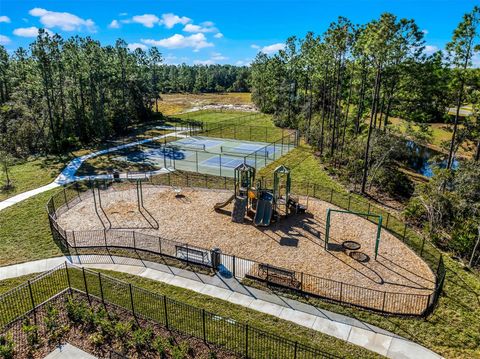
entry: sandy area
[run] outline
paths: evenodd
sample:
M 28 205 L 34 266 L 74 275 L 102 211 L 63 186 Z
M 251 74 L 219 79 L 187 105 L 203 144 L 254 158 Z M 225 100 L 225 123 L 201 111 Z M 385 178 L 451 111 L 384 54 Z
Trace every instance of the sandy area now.
M 434 286 L 434 276 L 428 266 L 411 250 L 387 231 L 382 231 L 378 260 L 374 260 L 374 245 L 377 225 L 354 215 L 332 214 L 331 243 L 338 246 L 345 240 L 353 240 L 361 244 L 361 251 L 369 256 L 369 261 L 365 263 L 355 261 L 342 251 L 324 250 L 325 217 L 327 208 L 335 208 L 329 203 L 309 198 L 307 214 L 291 216 L 267 227 L 255 227 L 248 218 L 244 224 L 233 223 L 230 218 L 231 204 L 218 213 L 213 208 L 215 203 L 222 202 L 232 194 L 228 191 L 181 189 L 181 197 L 176 196 L 176 192 L 170 187 L 144 187 L 144 206 L 159 224 L 159 229 L 148 229 L 148 224 L 138 210 L 136 204 L 136 194 L 132 186 L 124 191 L 114 187 L 101 192 L 102 205 L 114 228 L 135 228 L 139 232 L 157 235 L 165 238 L 187 243 L 208 249 L 218 247 L 225 253 L 347 283 L 379 290 L 403 293 L 429 294 Z M 93 196 L 85 199 L 60 216 L 58 222 L 65 230 L 90 230 L 103 228 L 93 206 Z M 320 233 L 319 237 L 306 231 L 305 226 Z

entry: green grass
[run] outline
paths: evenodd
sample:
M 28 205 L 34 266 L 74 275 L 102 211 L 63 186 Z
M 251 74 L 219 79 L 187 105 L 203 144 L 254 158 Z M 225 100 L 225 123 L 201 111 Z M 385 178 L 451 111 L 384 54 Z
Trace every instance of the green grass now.
M 232 324 L 231 320 L 253 326 L 264 331 L 346 358 L 379 358 L 380 356 L 354 345 L 284 320 L 195 292 L 137 276 L 109 271 L 101 271 L 109 276 L 135 285 L 133 292 L 136 313 L 147 316 L 161 323 L 165 323 L 163 307 L 163 296 L 168 297 L 168 320 L 169 326 L 202 337 L 202 311 L 197 309 L 186 307 L 185 304 L 205 310 L 230 320 L 223 322 L 217 317 L 207 315 L 207 334 L 221 342 L 233 340 L 236 331 L 241 342 L 243 331 L 237 332 L 239 328 Z M 92 271 L 86 271 L 85 276 L 89 293 L 99 298 L 103 295 L 106 301 L 119 305 L 127 309 L 131 308 L 128 284 L 115 281 L 102 275 L 102 293 L 100 289 L 98 275 Z M 65 271 L 61 269 L 43 277 L 39 280 L 32 283 L 35 303 L 41 303 L 57 292 L 68 287 Z M 24 288 L 15 294 L 14 306 L 10 307 L 0 318 L 2 322 L 6 322 L 16 317 L 20 313 L 28 310 L 31 305 L 28 288 Z M 81 271 L 70 267 L 69 272 L 70 282 L 73 288 L 85 291 L 84 279 Z M 259 347 L 253 342 L 250 347 L 251 352 L 265 350 Z M 219 332 L 214 329 L 220 327 L 224 328 Z
M 60 250 L 53 240 L 50 231 L 46 209 L 46 204 L 48 200 L 58 189 L 54 189 L 31 198 L 5 209 L 0 212 L 0 266 L 58 256 L 62 254 Z
M 9 172 L 10 178 L 14 186 L 11 190 L 5 191 L 0 191 L 0 201 L 4 200 L 8 198 L 23 192 L 37 188 L 50 183 L 56 178 L 64 166 L 67 159 L 60 159 L 60 160 L 49 158 L 38 158 L 11 166 Z M 4 183 L 6 178 L 4 172 L 0 172 L 0 185 Z

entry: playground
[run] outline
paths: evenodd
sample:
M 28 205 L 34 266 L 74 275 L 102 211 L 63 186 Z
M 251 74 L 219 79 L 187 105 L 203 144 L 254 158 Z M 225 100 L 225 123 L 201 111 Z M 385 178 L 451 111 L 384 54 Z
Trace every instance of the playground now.
M 141 188 L 132 184 L 115 183 L 104 189 L 99 189 L 59 215 L 57 222 L 63 230 L 76 232 L 127 228 L 138 233 L 138 238 L 145 234 L 205 249 L 219 248 L 223 253 L 266 264 L 279 269 L 280 276 L 289 270 L 369 289 L 398 293 L 428 295 L 434 287 L 435 277 L 425 262 L 403 243 L 387 231 L 381 231 L 376 222 L 367 220 L 369 216 L 342 211 L 331 204 L 314 198 L 296 197 L 289 192 L 290 181 L 288 169 L 282 166 L 275 171 L 273 188 L 269 189 L 260 181 L 254 182 L 254 169 L 246 164 L 235 169 L 235 191 L 146 185 Z

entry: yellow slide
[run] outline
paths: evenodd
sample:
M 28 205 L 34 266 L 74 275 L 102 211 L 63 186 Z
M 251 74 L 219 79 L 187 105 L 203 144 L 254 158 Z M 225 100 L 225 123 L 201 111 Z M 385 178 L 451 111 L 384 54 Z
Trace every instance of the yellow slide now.
M 214 205 L 214 209 L 220 209 L 225 207 L 232 202 L 235 198 L 235 194 L 232 194 L 232 196 L 228 198 L 225 202 L 221 202 Z

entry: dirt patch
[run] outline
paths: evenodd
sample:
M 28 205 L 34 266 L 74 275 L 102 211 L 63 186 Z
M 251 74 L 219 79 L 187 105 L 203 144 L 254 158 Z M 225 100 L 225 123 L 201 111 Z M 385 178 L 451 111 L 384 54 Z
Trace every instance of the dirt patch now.
M 242 224 L 232 222 L 230 217 L 232 205 L 219 212 L 214 210 L 214 204 L 222 202 L 232 194 L 226 191 L 181 188 L 182 197 L 177 195 L 170 187 L 144 187 L 144 206 L 159 224 L 159 229 L 140 229 L 136 231 L 208 249 L 218 247 L 225 253 L 320 277 L 378 290 L 403 293 L 429 294 L 434 286 L 435 278 L 429 267 L 408 247 L 387 231 L 382 231 L 379 253 L 376 261 L 374 251 L 377 226 L 367 220 L 351 214 L 332 213 L 330 236 L 330 250 L 326 251 L 324 247 L 325 224 L 327 208 L 337 208 L 330 204 L 316 199 L 302 199 L 303 204 L 308 204 L 307 213 L 288 217 L 268 227 L 256 227 L 249 218 Z M 87 198 L 59 217 L 58 222 L 63 229 L 77 231 L 102 229 L 100 221 L 95 211 L 92 198 Z M 103 206 L 118 213 L 127 212 L 133 207 L 124 202 L 135 202 L 136 194 L 134 190 L 120 191 L 111 188 L 102 192 L 102 200 Z M 371 259 L 366 262 L 358 261 L 350 257 L 348 252 L 341 250 L 342 243 L 348 240 L 357 242 L 362 246 L 359 250 Z M 129 223 L 126 215 L 122 223 L 133 228 L 139 224 L 134 221 Z

